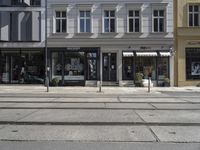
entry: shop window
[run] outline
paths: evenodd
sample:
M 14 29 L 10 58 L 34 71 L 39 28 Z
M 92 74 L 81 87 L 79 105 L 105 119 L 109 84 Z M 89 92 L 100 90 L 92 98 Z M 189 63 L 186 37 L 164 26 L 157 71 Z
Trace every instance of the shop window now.
M 130 33 L 135 32 L 140 32 L 140 11 L 138 10 L 129 10 L 128 17 L 128 23 L 129 31 Z
M 67 22 L 66 11 L 56 11 L 56 20 L 55 18 L 56 22 L 56 33 L 66 33 L 67 29 Z
M 186 48 L 186 79 L 189 80 L 199 80 L 200 78 L 200 48 Z
M 142 73 L 144 75 L 144 79 L 148 79 L 150 76 L 152 80 L 156 80 L 156 58 L 154 57 L 136 57 L 135 60 L 136 69 L 135 72 L 138 73 Z
M 64 60 L 64 80 L 73 81 L 78 81 L 83 80 L 85 79 L 84 74 L 85 70 L 84 69 L 84 52 L 66 52 L 64 56 L 65 57 Z
M 153 32 L 164 32 L 165 26 L 165 11 L 163 10 L 154 10 L 153 13 Z
M 114 10 L 110 11 L 111 10 L 105 10 L 104 13 L 104 32 L 115 32 L 115 11 Z
M 79 15 L 80 21 L 80 25 L 79 23 L 80 30 L 79 28 L 80 32 L 81 33 L 85 33 L 83 32 L 87 33 L 91 32 L 91 12 L 89 11 L 80 11 L 80 17 Z
M 90 52 L 92 53 L 87 53 L 87 80 L 97 80 L 97 53 L 94 53 Z
M 123 75 L 123 78 L 122 76 L 123 80 L 133 80 L 134 79 L 133 76 L 133 57 L 123 57 L 122 62 L 123 73 L 122 71 Z
M 157 65 L 158 80 L 158 86 L 164 86 L 164 81 L 168 79 L 169 79 L 169 57 L 158 57 L 157 62 L 158 60 Z
M 58 78 L 60 81 L 62 78 L 62 70 L 63 66 L 62 61 L 62 53 L 58 52 L 53 52 L 52 55 L 52 78 Z
M 14 51 L 9 51 L 11 52 L 6 51 L 2 51 L 1 54 L 0 69 L 0 82 L 3 83 L 8 83 L 27 84 L 43 84 L 44 82 L 44 61 L 43 63 L 44 57 L 42 51 L 34 51 L 16 50 Z

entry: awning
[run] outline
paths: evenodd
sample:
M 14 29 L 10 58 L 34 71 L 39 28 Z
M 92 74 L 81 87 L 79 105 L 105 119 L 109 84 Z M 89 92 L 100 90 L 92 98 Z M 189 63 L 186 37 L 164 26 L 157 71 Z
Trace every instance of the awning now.
M 139 56 L 157 56 L 158 55 L 157 52 L 136 52 L 136 55 Z
M 133 57 L 134 55 L 134 53 L 132 52 L 123 52 L 123 56 L 126 57 Z
M 171 56 L 171 53 L 169 52 L 160 52 L 160 56 L 167 57 Z

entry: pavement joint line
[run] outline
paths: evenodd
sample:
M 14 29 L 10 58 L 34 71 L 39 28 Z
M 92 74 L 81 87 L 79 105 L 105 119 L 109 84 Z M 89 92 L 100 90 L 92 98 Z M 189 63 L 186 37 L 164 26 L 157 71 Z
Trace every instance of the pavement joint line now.
M 90 107 L 83 107 L 85 108 L 79 107 L 70 107 L 72 108 L 68 107 L 0 107 L 0 111 L 6 109 L 32 109 L 49 110 L 53 109 L 51 110 L 74 110 L 72 109 L 79 110 L 162 110 L 160 111 L 165 110 L 174 111 L 178 110 L 191 111 L 191 110 L 198 111 L 200 110 L 200 108 L 196 109 L 197 108 L 186 109 L 188 108 L 170 108 L 172 109 L 166 108 L 156 108 L 158 109 L 152 108 L 130 108 L 132 107 L 128 108 L 110 108 L 106 106 L 106 108 L 102 107 L 103 108 L 96 107 L 98 108 L 93 107 L 89 108 Z
M 85 96 L 78 96 L 66 95 L 68 94 L 64 95 L 57 96 L 55 95 L 35 95 L 37 94 L 30 95 L 31 93 L 27 95 L 20 95 L 22 94 L 16 95 L 17 94 L 13 95 L 0 95 L 0 99 L 1 97 L 6 98 L 14 98 L 12 97 L 16 98 L 114 98 L 118 96 L 121 98 L 199 98 L 199 96 L 148 96 L 150 95 L 144 96 L 128 95 L 124 96 L 126 94 L 123 94 L 123 96 L 118 95 L 115 94 L 105 95 L 102 97 L 102 95 L 90 95 L 89 97 L 88 94 L 83 95 Z M 76 95 L 80 93 L 75 93 L 73 95 L 75 94 Z M 86 96 L 84 95 L 88 95 Z
M 153 141 L 149 140 L 144 141 L 140 140 L 139 141 L 125 140 L 121 141 L 117 140 L 50 140 L 52 142 L 62 141 L 67 142 L 73 142 L 74 144 L 74 142 L 78 143 L 76 142 L 85 143 L 97 143 L 95 142 L 102 143 L 158 143 L 158 142 L 151 140 Z M 39 141 L 37 140 L 21 140 L 5 139 L 0 139 L 1 142 L 37 142 Z M 39 140 L 41 142 L 49 141 L 48 142 L 50 141 L 48 140 Z M 196 142 L 191 142 L 194 143 Z M 162 143 L 161 141 L 160 143 Z M 166 141 L 165 143 L 167 143 Z M 182 143 L 181 141 L 180 143 Z M 198 143 L 197 141 L 196 143 Z
M 78 104 L 76 103 L 81 104 L 90 104 L 105 103 L 121 104 L 144 104 L 148 103 L 159 104 L 200 104 L 200 100 L 199 102 L 166 102 L 162 101 L 152 102 L 154 101 L 150 102 L 141 101 L 143 102 L 136 101 L 132 102 L 113 102 L 109 101 L 111 102 L 107 101 L 108 102 L 102 101 L 98 101 L 90 102 L 84 101 L 86 102 L 80 101 L 52 101 L 54 102 L 48 101 L 1 101 L 0 99 L 0 104 L 3 103 L 34 103 L 32 104 L 37 103 L 65 103 Z
M 36 110 L 30 113 L 29 113 L 26 115 L 16 120 L 16 122 L 29 116 L 36 112 L 40 111 L 40 109 L 36 109 Z
M 149 104 L 151 106 L 156 110 L 158 110 L 158 108 L 151 103 L 146 103 Z
M 188 127 L 200 127 L 200 123 L 175 123 L 151 122 L 46 122 L 48 121 L 44 122 L 26 121 L 0 121 L 0 125 L 32 125 L 30 126 L 39 125 L 47 125 L 51 126 L 55 125 L 72 126 L 70 125 L 79 126 L 171 126 Z
M 154 137 L 157 142 L 161 141 L 160 140 L 158 137 L 153 131 L 148 124 L 147 126 L 146 124 L 147 129 L 151 132 L 152 136 Z M 148 123 L 136 112 L 138 111 L 134 111 L 137 116 L 145 123 Z
M 156 140 L 158 142 L 160 142 L 161 141 L 154 131 L 152 129 L 150 126 L 146 126 L 149 130 Z
M 119 96 L 117 96 L 117 100 L 119 101 L 120 104 L 122 102 Z

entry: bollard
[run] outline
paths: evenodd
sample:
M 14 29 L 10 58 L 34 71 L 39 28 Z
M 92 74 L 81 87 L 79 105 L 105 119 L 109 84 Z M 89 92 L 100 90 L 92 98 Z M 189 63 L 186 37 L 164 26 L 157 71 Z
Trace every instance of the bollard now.
M 102 84 L 100 80 L 99 85 L 99 92 L 102 92 L 102 85 L 100 84 Z
M 151 91 L 150 86 L 151 77 L 149 77 L 148 82 L 148 93 L 152 92 Z

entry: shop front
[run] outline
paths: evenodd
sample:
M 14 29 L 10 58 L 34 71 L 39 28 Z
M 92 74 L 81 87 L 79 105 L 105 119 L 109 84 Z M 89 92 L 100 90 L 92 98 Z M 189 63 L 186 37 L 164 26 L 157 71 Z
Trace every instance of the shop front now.
M 50 60 L 51 70 L 50 77 L 52 84 L 53 82 L 52 81 L 56 80 L 58 81 L 58 85 L 62 86 L 69 85 L 74 86 L 79 85 L 84 86 L 87 80 L 88 81 L 97 81 L 99 77 L 99 48 L 50 48 L 49 50 L 50 56 Z
M 144 52 L 138 51 L 129 52 L 125 51 L 122 53 L 122 80 L 125 81 L 134 81 L 135 83 L 136 78 L 136 74 L 140 73 L 142 75 L 143 79 L 147 79 L 146 80 L 150 77 L 152 82 L 154 86 L 164 86 L 164 81 L 168 80 L 169 82 L 170 74 L 169 62 L 170 58 L 170 52 L 165 51 L 163 52 L 156 51 L 154 52 L 142 51 Z
M 1 49 L 0 52 L 0 83 L 3 84 L 43 84 L 44 82 L 44 50 L 42 49 L 32 49 L 26 48 L 28 49 Z

